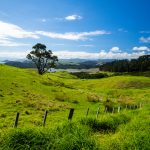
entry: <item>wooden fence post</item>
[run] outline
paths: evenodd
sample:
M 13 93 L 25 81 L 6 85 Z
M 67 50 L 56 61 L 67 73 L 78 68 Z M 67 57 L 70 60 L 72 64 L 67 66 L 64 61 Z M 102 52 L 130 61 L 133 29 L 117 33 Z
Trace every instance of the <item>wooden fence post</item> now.
M 89 112 L 89 108 L 88 108 L 86 113 L 86 117 L 87 117 Z
M 107 107 L 106 105 L 104 112 L 105 111 L 106 114 L 107 112 Z
M 118 114 L 120 111 L 120 106 L 118 106 Z
M 17 111 L 16 116 L 16 118 L 14 123 L 14 127 L 17 127 L 19 118 L 19 113 Z
M 142 105 L 140 102 L 140 107 L 141 109 Z
M 48 111 L 46 109 L 43 121 L 43 125 L 44 127 L 46 123 L 46 119 L 47 117 Z
M 100 108 L 100 107 L 99 105 L 96 115 L 96 119 L 97 119 L 99 114 Z
M 71 108 L 69 113 L 68 120 L 72 120 L 72 119 L 74 112 L 74 108 Z

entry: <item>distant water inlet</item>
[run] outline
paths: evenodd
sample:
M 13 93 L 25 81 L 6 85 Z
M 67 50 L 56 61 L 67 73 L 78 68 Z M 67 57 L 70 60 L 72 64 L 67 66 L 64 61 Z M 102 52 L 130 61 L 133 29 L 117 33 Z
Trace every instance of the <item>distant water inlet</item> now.
M 70 73 L 81 72 L 97 72 L 100 70 L 98 68 L 84 69 L 56 69 L 52 68 L 54 69 L 49 70 L 49 72 L 54 72 L 65 71 Z

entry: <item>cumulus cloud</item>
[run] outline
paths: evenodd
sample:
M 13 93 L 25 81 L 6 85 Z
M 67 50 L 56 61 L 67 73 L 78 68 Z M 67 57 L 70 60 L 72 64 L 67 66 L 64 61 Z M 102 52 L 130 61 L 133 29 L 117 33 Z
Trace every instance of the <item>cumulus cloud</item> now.
M 60 33 L 50 32 L 40 31 L 36 31 L 36 35 L 37 34 L 49 37 L 50 38 L 59 39 L 74 40 L 86 40 L 89 38 L 87 37 L 102 35 L 109 34 L 111 33 L 104 30 L 96 30 L 98 31 L 86 32 L 72 32 Z
M 78 20 L 82 19 L 82 16 L 76 15 L 68 15 L 70 16 L 66 16 L 65 19 L 65 20 L 72 21 Z
M 10 38 L 8 37 L 13 38 L 32 38 L 36 39 L 40 37 L 35 34 L 35 33 L 28 31 L 27 31 L 16 25 L 9 23 L 5 23 L 7 22 L 0 21 L 0 38 Z
M 5 23 L 7 22 L 0 21 L 0 39 L 3 41 L 0 43 L 10 43 L 9 39 L 10 40 L 12 38 L 31 38 L 36 39 L 40 38 L 40 35 L 45 36 L 51 38 L 58 39 L 75 40 L 86 40 L 90 38 L 88 37 L 95 36 L 109 34 L 111 33 L 104 30 L 100 30 L 88 32 L 72 32 L 60 33 L 54 32 L 38 31 L 27 31 L 20 27 L 16 25 L 9 23 Z M 42 22 L 44 22 L 47 20 L 43 19 Z
M 132 53 L 122 52 L 116 53 L 109 51 L 110 52 L 102 51 L 99 53 L 99 58 L 102 59 L 126 59 L 139 58 L 137 57 L 141 56 L 145 54 L 145 52 L 141 51 L 143 52 L 138 52 Z
M 25 59 L 27 54 L 30 53 L 26 51 L 20 52 L 22 51 L 12 51 L 14 52 L 6 51 L 0 51 L 0 59 L 9 59 L 13 60 L 18 59 Z
M 150 48 L 149 48 L 145 46 L 142 46 L 138 47 L 133 47 L 133 50 L 138 51 L 150 51 Z
M 100 50 L 102 51 L 96 53 L 81 51 L 72 51 L 64 50 L 62 51 L 53 51 L 54 55 L 57 55 L 59 59 L 68 59 L 72 58 L 73 60 L 73 58 L 88 59 L 127 59 L 138 58 L 140 56 L 145 55 L 145 52 L 143 51 L 131 53 L 124 52 L 114 53 L 110 51 L 108 52 L 104 50 Z M 0 51 L 0 58 L 14 58 L 12 59 L 17 58 L 25 58 L 28 52 L 23 51 L 25 52 L 18 51 L 14 52 L 6 51 Z
M 146 43 L 150 43 L 150 37 L 144 38 L 146 37 L 141 37 L 140 40 L 140 42 Z
M 73 58 L 88 59 L 98 59 L 99 55 L 99 53 L 93 53 L 81 51 L 69 51 L 65 50 L 67 51 L 56 51 L 55 50 L 54 55 L 57 55 L 59 59 L 60 58 L 63 58 L 68 59 Z
M 120 48 L 118 47 L 113 47 L 109 50 L 112 52 L 121 52 Z

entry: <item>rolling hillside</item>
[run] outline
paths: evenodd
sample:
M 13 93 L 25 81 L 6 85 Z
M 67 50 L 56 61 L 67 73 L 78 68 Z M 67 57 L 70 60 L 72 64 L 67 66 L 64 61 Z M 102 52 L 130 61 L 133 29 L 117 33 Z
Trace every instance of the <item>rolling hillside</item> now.
M 115 133 L 111 132 L 107 133 L 97 132 L 92 132 L 91 137 L 95 139 L 96 137 L 96 142 L 102 146 L 102 149 L 106 149 L 115 148 L 115 143 L 118 147 L 118 149 L 123 149 L 126 144 L 128 144 L 133 135 L 137 134 L 136 140 L 138 147 L 141 140 L 144 136 L 148 141 L 148 136 L 146 132 L 148 131 L 148 126 L 146 129 L 146 124 L 150 123 L 148 120 L 144 120 L 149 117 L 149 112 L 148 105 L 149 107 L 150 89 L 150 77 L 138 76 L 127 75 L 121 76 L 113 76 L 105 78 L 99 79 L 80 79 L 75 76 L 70 74 L 66 72 L 48 73 L 42 76 L 37 74 L 36 70 L 28 69 L 21 69 L 4 65 L 0 65 L 0 124 L 1 134 L 5 130 L 9 131 L 12 127 L 15 119 L 16 112 L 20 112 L 20 115 L 18 127 L 21 128 L 34 128 L 42 126 L 43 115 L 47 109 L 48 111 L 48 116 L 46 124 L 46 128 L 54 128 L 55 126 L 59 126 L 66 122 L 70 108 L 75 108 L 75 113 L 73 117 L 73 122 L 78 122 L 82 117 L 84 119 L 87 108 L 90 108 L 89 115 L 89 119 L 95 118 L 96 112 L 99 105 L 100 107 L 100 116 L 98 121 L 102 121 L 106 122 L 109 121 L 113 124 L 111 113 L 104 115 L 104 106 L 107 103 L 115 108 L 116 112 L 119 105 L 123 108 L 121 116 L 123 115 L 129 119 L 131 123 L 127 123 L 126 119 L 124 120 L 125 124 L 119 121 L 117 127 L 115 127 Z M 141 109 L 129 110 L 126 112 L 125 108 L 126 104 L 128 106 L 139 105 L 141 102 L 143 106 Z M 126 137 L 126 132 L 128 132 L 128 136 L 124 142 L 125 143 L 120 143 L 123 138 Z M 114 117 L 122 119 L 124 118 L 115 113 Z M 137 145 L 132 141 L 130 148 L 131 148 Z M 139 132 L 134 129 L 138 128 Z M 88 119 L 87 121 L 87 127 L 88 125 Z M 1 141 L 0 139 L 0 143 L 4 143 Z M 144 135 L 139 135 L 142 133 Z

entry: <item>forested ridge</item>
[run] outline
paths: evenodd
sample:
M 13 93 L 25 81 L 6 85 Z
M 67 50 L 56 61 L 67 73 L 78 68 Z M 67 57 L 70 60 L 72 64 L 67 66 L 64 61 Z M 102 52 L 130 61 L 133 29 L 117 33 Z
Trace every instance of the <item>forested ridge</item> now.
M 108 62 L 104 64 L 100 65 L 99 70 L 102 71 L 118 72 L 140 72 L 149 71 L 150 69 L 150 55 L 142 55 L 144 56 L 141 56 L 137 59 L 126 60 L 128 59 L 121 60 L 117 60 L 110 62 Z

